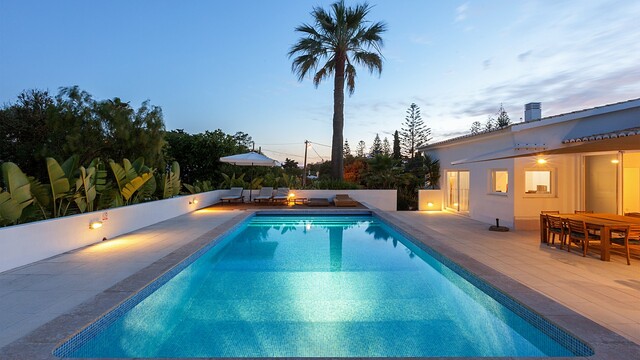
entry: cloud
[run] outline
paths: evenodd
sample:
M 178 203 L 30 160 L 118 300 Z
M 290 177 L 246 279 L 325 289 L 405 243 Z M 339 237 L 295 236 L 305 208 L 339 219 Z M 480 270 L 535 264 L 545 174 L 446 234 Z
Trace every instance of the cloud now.
M 457 7 L 456 10 L 455 22 L 460 22 L 464 21 L 467 17 L 467 15 L 469 7 L 469 3 L 467 2 Z
M 492 63 L 492 59 L 487 59 L 483 61 L 483 68 L 484 70 L 488 70 L 491 67 Z
M 521 53 L 517 56 L 518 60 L 518 61 L 523 62 L 527 60 L 530 57 L 533 52 L 532 50 L 528 50 L 528 51 Z
M 533 101 L 541 101 L 543 105 L 543 116 L 554 115 L 625 100 L 637 98 L 640 92 L 640 64 L 627 67 L 603 73 L 585 73 L 583 69 L 576 69 L 572 71 L 565 71 L 536 78 L 518 81 L 511 80 L 497 85 L 488 87 L 479 91 L 483 95 L 464 103 L 458 102 L 453 104 L 450 116 L 464 118 L 490 115 L 495 113 L 500 103 L 504 102 L 505 108 L 521 108 L 526 103 Z M 518 114 L 511 119 L 518 119 L 522 114 Z
M 433 42 L 431 38 L 427 36 L 421 35 L 414 35 L 410 37 L 410 42 L 417 44 L 424 45 L 429 45 Z

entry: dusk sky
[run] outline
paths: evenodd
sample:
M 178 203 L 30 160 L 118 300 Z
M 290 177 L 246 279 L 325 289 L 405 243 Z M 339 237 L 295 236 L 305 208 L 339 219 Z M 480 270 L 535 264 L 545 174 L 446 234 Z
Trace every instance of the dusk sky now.
M 333 81 L 328 81 L 315 88 L 310 78 L 298 83 L 287 54 L 299 35 L 293 29 L 304 22 L 310 22 L 312 6 L 326 7 L 334 1 L 273 0 L 201 1 L 54 1 L 0 0 L 0 103 L 9 104 L 25 89 L 44 89 L 55 95 L 59 87 L 77 85 L 99 100 L 118 97 L 137 108 L 145 99 L 162 108 L 167 130 L 180 129 L 193 133 L 220 128 L 227 133 L 248 132 L 267 155 L 282 161 L 287 157 L 302 162 L 305 139 L 330 146 L 332 130 Z M 525 102 L 542 102 L 543 117 L 640 97 L 640 1 L 577 0 L 573 1 L 471 1 L 373 0 L 369 20 L 386 22 L 383 71 L 380 78 L 359 67 L 354 96 L 346 97 L 344 135 L 353 150 L 360 139 L 370 146 L 376 133 L 391 140 L 393 131 L 400 129 L 407 108 L 413 101 L 421 108 L 424 121 L 432 129 L 434 141 L 468 133 L 471 123 L 495 114 L 502 102 L 513 122 L 521 119 Z M 318 144 L 309 154 L 310 161 L 329 160 L 330 148 Z

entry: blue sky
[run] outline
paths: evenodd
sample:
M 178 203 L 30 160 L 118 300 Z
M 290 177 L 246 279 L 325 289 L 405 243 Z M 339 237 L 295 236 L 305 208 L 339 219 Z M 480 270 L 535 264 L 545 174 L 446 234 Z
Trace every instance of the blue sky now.
M 180 128 L 192 133 L 219 128 L 228 133 L 248 132 L 266 154 L 282 161 L 286 157 L 302 160 L 305 139 L 320 144 L 331 145 L 332 80 L 314 88 L 310 79 L 299 83 L 291 71 L 291 62 L 286 53 L 298 37 L 293 28 L 309 19 L 312 6 L 328 6 L 332 1 L 275 0 L 199 1 L 54 1 L 0 0 L 0 103 L 11 103 L 23 89 L 46 89 L 55 94 L 61 86 L 78 85 L 98 99 L 119 97 L 137 107 L 146 99 L 163 108 L 167 130 Z M 369 19 L 386 22 L 383 71 L 380 77 L 359 68 L 354 96 L 346 98 L 344 135 L 353 150 L 360 139 L 370 145 L 376 133 L 391 140 L 392 132 L 400 128 L 410 103 L 418 104 L 435 140 L 467 133 L 472 121 L 484 121 L 503 104 L 512 120 L 520 121 L 525 102 L 541 101 L 544 116 L 640 97 L 640 2 L 599 0 L 499 1 L 470 1 L 380 0 L 368 2 L 374 6 Z M 311 162 L 330 158 L 329 148 L 318 144 L 309 155 Z

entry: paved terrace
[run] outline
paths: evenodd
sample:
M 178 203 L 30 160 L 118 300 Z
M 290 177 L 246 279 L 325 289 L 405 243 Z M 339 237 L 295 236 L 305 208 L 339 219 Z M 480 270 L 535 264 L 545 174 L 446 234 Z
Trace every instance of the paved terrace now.
M 51 343 L 57 343 L 139 289 L 178 261 L 249 215 L 255 207 L 239 209 L 228 206 L 222 208 L 218 206 L 177 217 L 111 240 L 64 254 L 0 274 L 0 359 L 50 358 Z M 421 240 L 439 250 L 459 252 L 454 261 L 470 257 L 487 267 L 515 280 L 640 345 L 640 260 L 633 261 L 628 267 L 623 257 L 613 255 L 611 263 L 602 262 L 594 255 L 584 258 L 576 252 L 570 253 L 540 244 L 537 232 L 519 232 L 497 233 L 487 231 L 487 225 L 450 213 L 404 212 L 387 212 L 383 217 L 395 219 L 396 224 L 424 234 Z M 544 315 L 551 314 L 554 321 L 562 322 L 563 316 L 574 321 L 571 312 L 556 305 Z M 619 339 L 596 330 L 588 341 L 620 343 Z M 640 358 L 638 347 L 623 347 L 622 358 Z M 514 290 L 509 293 L 517 297 L 532 290 L 511 284 Z M 551 305 L 544 297 L 534 298 L 533 302 Z M 579 328 L 593 326 L 581 323 L 573 326 Z

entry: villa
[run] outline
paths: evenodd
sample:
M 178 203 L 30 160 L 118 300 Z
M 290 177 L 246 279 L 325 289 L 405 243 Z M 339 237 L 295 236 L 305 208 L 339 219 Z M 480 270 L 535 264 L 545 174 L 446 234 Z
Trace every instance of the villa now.
M 419 151 L 440 161 L 441 173 L 441 191 L 429 192 L 421 202 L 420 210 L 448 210 L 466 214 L 472 219 L 493 224 L 497 218 L 501 224 L 519 230 L 538 229 L 540 212 L 544 210 L 557 210 L 563 213 L 572 213 L 578 209 L 601 213 L 624 214 L 640 211 L 640 98 L 591 108 L 543 118 L 541 103 L 530 103 L 525 105 L 524 121 L 496 129 L 445 140 L 422 147 Z

